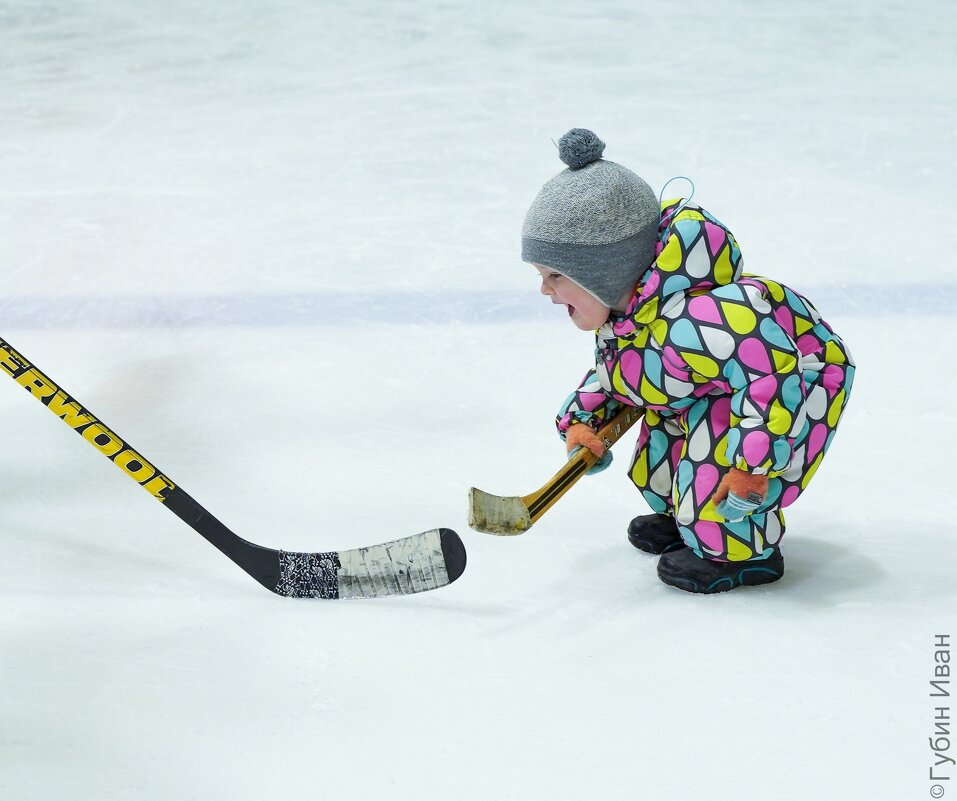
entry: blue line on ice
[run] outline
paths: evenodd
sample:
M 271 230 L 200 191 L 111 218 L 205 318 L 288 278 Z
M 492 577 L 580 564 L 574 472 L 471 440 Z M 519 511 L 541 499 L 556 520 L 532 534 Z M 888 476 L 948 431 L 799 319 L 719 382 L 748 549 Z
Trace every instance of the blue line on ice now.
M 0 303 L 0 325 L 4 331 L 12 328 L 49 329 L 332 326 L 348 324 L 387 323 L 405 325 L 490 324 L 527 321 L 560 323 L 565 318 L 534 291 L 479 291 L 458 289 L 402 290 L 379 289 L 373 292 L 351 291 L 295 292 L 267 294 L 230 293 L 172 296 L 31 296 L 9 297 Z M 957 309 L 957 283 L 921 286 L 855 285 L 796 287 L 816 305 L 826 320 L 838 323 L 842 317 L 909 316 L 954 316 Z

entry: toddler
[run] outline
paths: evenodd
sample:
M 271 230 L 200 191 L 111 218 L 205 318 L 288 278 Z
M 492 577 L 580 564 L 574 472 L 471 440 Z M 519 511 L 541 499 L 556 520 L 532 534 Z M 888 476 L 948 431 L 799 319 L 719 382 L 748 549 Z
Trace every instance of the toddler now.
M 849 350 L 806 298 L 773 280 L 745 273 L 738 244 L 726 226 L 688 199 L 659 200 L 636 173 L 602 158 L 605 144 L 591 131 L 573 128 L 559 142 L 559 157 L 569 167 L 544 185 L 524 218 L 521 256 L 541 273 L 541 293 L 563 306 L 578 329 L 596 331 L 595 365 L 561 407 L 556 422 L 569 452 L 584 446 L 603 459 L 593 470 L 604 468 L 611 457 L 594 432 L 625 403 L 645 410 L 629 475 L 654 513 L 636 517 L 629 526 L 628 539 L 637 548 L 659 556 L 658 575 L 667 584 L 689 592 L 710 593 L 777 581 L 785 569 L 779 545 L 785 528 L 783 511 L 806 489 L 832 441 L 851 390 L 855 368 Z

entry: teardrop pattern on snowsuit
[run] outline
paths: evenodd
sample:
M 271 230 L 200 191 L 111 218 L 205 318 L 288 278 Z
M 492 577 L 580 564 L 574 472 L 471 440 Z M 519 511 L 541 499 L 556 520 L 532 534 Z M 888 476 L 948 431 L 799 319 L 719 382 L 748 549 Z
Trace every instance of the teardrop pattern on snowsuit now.
M 806 298 L 773 280 L 744 273 L 740 250 L 728 229 L 702 208 L 690 204 L 660 229 L 657 262 L 646 272 L 624 317 L 612 317 L 596 334 L 596 365 L 564 403 L 556 421 L 561 434 L 575 421 L 597 427 L 623 404 L 645 407 L 646 411 L 631 470 L 631 478 L 654 511 L 674 513 L 685 541 L 700 556 L 733 561 L 765 558 L 784 532 L 783 508 L 793 503 L 810 482 L 831 443 L 853 385 L 855 365 L 845 345 Z M 731 467 L 769 476 L 769 493 L 756 513 L 734 523 L 722 519 L 709 500 L 721 477 Z M 680 199 L 662 204 L 663 219 L 680 203 Z

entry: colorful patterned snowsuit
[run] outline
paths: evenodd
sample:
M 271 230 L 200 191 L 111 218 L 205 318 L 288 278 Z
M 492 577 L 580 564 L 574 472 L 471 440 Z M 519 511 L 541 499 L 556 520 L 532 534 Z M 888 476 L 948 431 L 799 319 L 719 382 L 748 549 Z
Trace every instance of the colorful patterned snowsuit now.
M 597 427 L 623 404 L 646 408 L 630 476 L 654 511 L 674 514 L 685 543 L 703 558 L 733 561 L 767 558 L 785 530 L 782 508 L 792 504 L 810 482 L 832 440 L 851 389 L 855 370 L 852 358 L 844 344 L 805 298 L 772 280 L 742 273 L 741 253 L 729 229 L 700 207 L 689 203 L 675 215 L 680 199 L 663 203 L 657 259 L 644 276 L 624 316 L 613 316 L 596 333 L 596 365 L 567 399 L 556 420 L 562 434 L 576 421 Z M 757 511 L 739 522 L 729 522 L 717 513 L 710 499 L 729 466 L 770 476 L 767 498 Z

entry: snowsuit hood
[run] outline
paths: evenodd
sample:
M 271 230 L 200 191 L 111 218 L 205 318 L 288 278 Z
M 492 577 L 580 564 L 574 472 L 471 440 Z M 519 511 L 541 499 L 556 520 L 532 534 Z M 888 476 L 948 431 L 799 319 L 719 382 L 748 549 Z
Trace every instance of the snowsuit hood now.
M 740 249 L 728 228 L 702 208 L 681 198 L 664 201 L 661 207 L 656 260 L 641 278 L 634 297 L 621 318 L 612 317 L 614 333 L 619 336 L 627 334 L 659 317 L 672 315 L 676 307 L 682 305 L 689 294 L 731 284 L 740 277 L 743 266 Z M 706 239 L 706 248 L 695 247 L 702 239 Z

